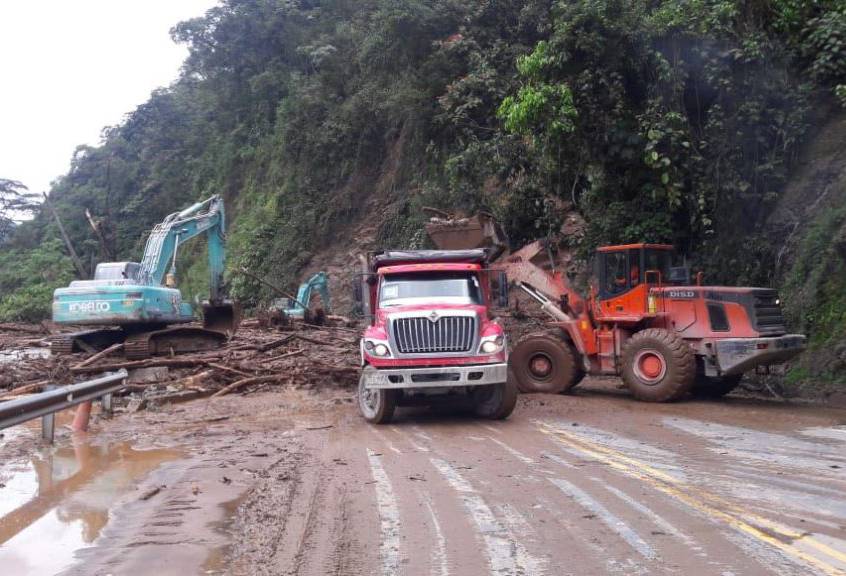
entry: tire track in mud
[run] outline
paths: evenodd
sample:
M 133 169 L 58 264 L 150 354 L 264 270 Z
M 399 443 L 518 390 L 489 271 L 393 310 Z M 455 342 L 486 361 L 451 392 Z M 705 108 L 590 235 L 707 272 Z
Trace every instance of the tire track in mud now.
M 660 494 L 677 509 L 683 509 L 688 517 L 701 518 L 717 527 L 717 532 L 758 562 L 761 573 L 803 574 L 811 567 L 816 573 L 841 576 L 846 573 L 839 565 L 844 556 L 808 534 L 803 534 L 757 514 L 737 503 L 690 483 L 684 478 L 653 466 L 651 462 L 642 460 L 635 454 L 625 454 L 614 447 L 615 439 L 610 436 L 600 439 L 552 424 L 537 422 L 541 431 L 554 440 L 566 453 L 591 459 L 606 466 L 617 474 L 638 481 L 642 487 L 655 494 Z M 698 471 L 697 476 L 709 477 L 706 471 Z
M 382 565 L 382 573 L 386 576 L 393 576 L 399 571 L 400 553 L 400 516 L 393 488 L 377 453 L 367 447 L 367 456 L 369 461 L 374 482 L 374 486 L 381 525 L 380 554 Z
M 442 482 L 428 485 L 439 492 L 426 491 L 422 497 L 431 501 L 436 496 L 435 504 L 431 508 L 436 523 L 438 514 L 438 500 L 445 506 L 459 506 L 469 520 L 473 539 L 482 544 L 484 560 L 491 574 L 525 575 L 541 575 L 547 573 L 548 558 L 535 556 L 523 545 L 522 540 L 533 539 L 532 528 L 517 510 L 509 506 L 493 506 L 486 501 L 484 489 L 478 489 L 455 467 L 447 461 L 461 455 L 448 453 L 433 435 L 435 431 L 425 431 L 415 425 L 406 430 L 401 426 L 393 426 L 386 428 L 411 448 L 409 457 L 416 455 L 419 460 L 428 464 L 427 468 L 436 471 Z M 433 567 L 437 565 L 438 549 L 434 548 L 430 553 Z M 469 574 L 466 570 L 459 569 L 456 574 Z M 420 445 L 418 440 L 430 445 Z
M 506 510 L 530 512 L 524 523 L 513 516 L 508 519 L 509 528 L 524 542 L 531 544 L 534 535 L 526 533 L 526 525 L 542 540 L 531 547 L 545 552 L 576 544 L 581 566 L 591 563 L 585 557 L 593 558 L 597 567 L 589 569 L 581 568 L 577 572 L 631 574 L 673 573 L 681 569 L 696 569 L 698 573 L 722 575 L 736 573 L 734 567 L 726 561 L 725 546 L 732 544 L 720 537 L 716 545 L 709 536 L 716 556 L 709 557 L 702 545 L 694 538 L 680 531 L 664 517 L 612 485 L 606 479 L 588 475 L 579 470 L 585 463 L 584 458 L 573 463 L 551 453 L 555 446 L 535 428 L 526 423 L 501 425 L 507 434 L 475 436 L 480 427 L 493 432 L 493 426 L 469 422 L 462 426 L 451 429 L 449 434 L 437 435 L 438 452 L 445 450 L 452 454 L 468 444 L 465 439 L 478 446 L 488 441 L 495 452 L 482 448 L 487 456 L 480 461 L 491 462 L 499 454 L 517 461 L 491 467 L 482 464 L 478 472 L 467 473 L 484 478 L 502 477 L 502 469 L 510 471 L 504 478 L 512 478 L 518 486 L 509 489 L 498 479 L 495 484 L 506 496 L 506 504 L 491 505 L 499 515 L 504 517 Z M 771 573 L 761 566 L 744 560 L 740 565 L 744 574 Z M 641 562 L 613 544 L 615 538 L 637 553 Z M 549 537 L 549 521 L 559 524 L 561 532 L 558 538 Z M 517 440 L 527 447 L 524 452 L 514 447 Z M 523 463 L 529 470 L 525 472 L 512 464 Z M 555 483 L 561 474 L 571 479 Z M 544 489 L 538 483 L 547 483 L 553 490 Z M 531 483 L 533 487 L 521 489 L 519 485 Z M 560 563 L 554 567 L 558 570 L 569 564 Z M 490 490 L 482 488 L 486 496 Z M 552 462 L 555 470 L 548 469 Z M 574 486 L 577 480 L 581 488 Z

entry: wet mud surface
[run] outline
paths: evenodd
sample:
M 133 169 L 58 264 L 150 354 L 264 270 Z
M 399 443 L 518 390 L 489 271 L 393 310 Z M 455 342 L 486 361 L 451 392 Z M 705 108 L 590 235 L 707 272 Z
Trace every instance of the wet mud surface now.
M 418 409 L 400 411 L 394 423 L 374 428 L 359 419 L 349 391 L 279 389 L 198 401 L 98 422 L 87 439 L 60 436 L 56 448 L 33 450 L 35 434 L 27 432 L 5 437 L 0 449 L 0 566 L 15 566 L 14 574 L 211 574 L 366 575 L 589 574 L 846 575 L 846 411 L 733 397 L 721 401 L 652 405 L 637 403 L 608 383 L 589 381 L 573 396 L 523 396 L 513 417 L 504 422 L 480 421 L 464 414 Z M 49 566 L 39 542 L 57 543 Z

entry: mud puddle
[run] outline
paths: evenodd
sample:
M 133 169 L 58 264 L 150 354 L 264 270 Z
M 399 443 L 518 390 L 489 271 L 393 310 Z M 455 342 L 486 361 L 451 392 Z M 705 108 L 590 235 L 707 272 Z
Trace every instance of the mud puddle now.
M 0 465 L 0 563 L 4 573 L 20 575 L 57 573 L 73 565 L 77 551 L 93 545 L 110 519 L 110 511 L 121 498 L 135 489 L 136 483 L 163 463 L 180 457 L 181 452 L 171 449 L 137 450 L 124 442 L 101 445 L 82 439 L 74 438 L 66 446 L 42 449 L 29 458 Z

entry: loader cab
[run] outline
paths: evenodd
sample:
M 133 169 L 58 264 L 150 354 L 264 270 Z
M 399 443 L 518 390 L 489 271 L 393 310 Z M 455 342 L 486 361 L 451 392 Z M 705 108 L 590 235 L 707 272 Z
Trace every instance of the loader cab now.
M 667 285 L 681 278 L 681 270 L 673 268 L 674 250 L 672 245 L 656 244 L 634 244 L 630 245 L 602 247 L 598 249 L 595 264 L 595 272 L 598 300 L 603 301 L 616 299 L 638 288 L 644 289 L 648 286 Z

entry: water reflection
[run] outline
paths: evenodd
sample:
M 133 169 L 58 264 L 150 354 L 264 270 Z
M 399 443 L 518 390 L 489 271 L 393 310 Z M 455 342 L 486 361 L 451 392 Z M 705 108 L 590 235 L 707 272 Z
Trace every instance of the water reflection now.
M 133 489 L 135 482 L 164 462 L 176 458 L 180 453 L 171 449 L 135 450 L 128 444 L 93 445 L 85 439 L 75 438 L 70 446 L 54 448 L 35 455 L 27 462 L 5 465 L 0 471 L 0 505 L 0 565 L 7 574 L 43 574 L 54 573 L 72 564 L 75 551 L 93 544 L 108 521 L 110 509 L 119 497 Z

